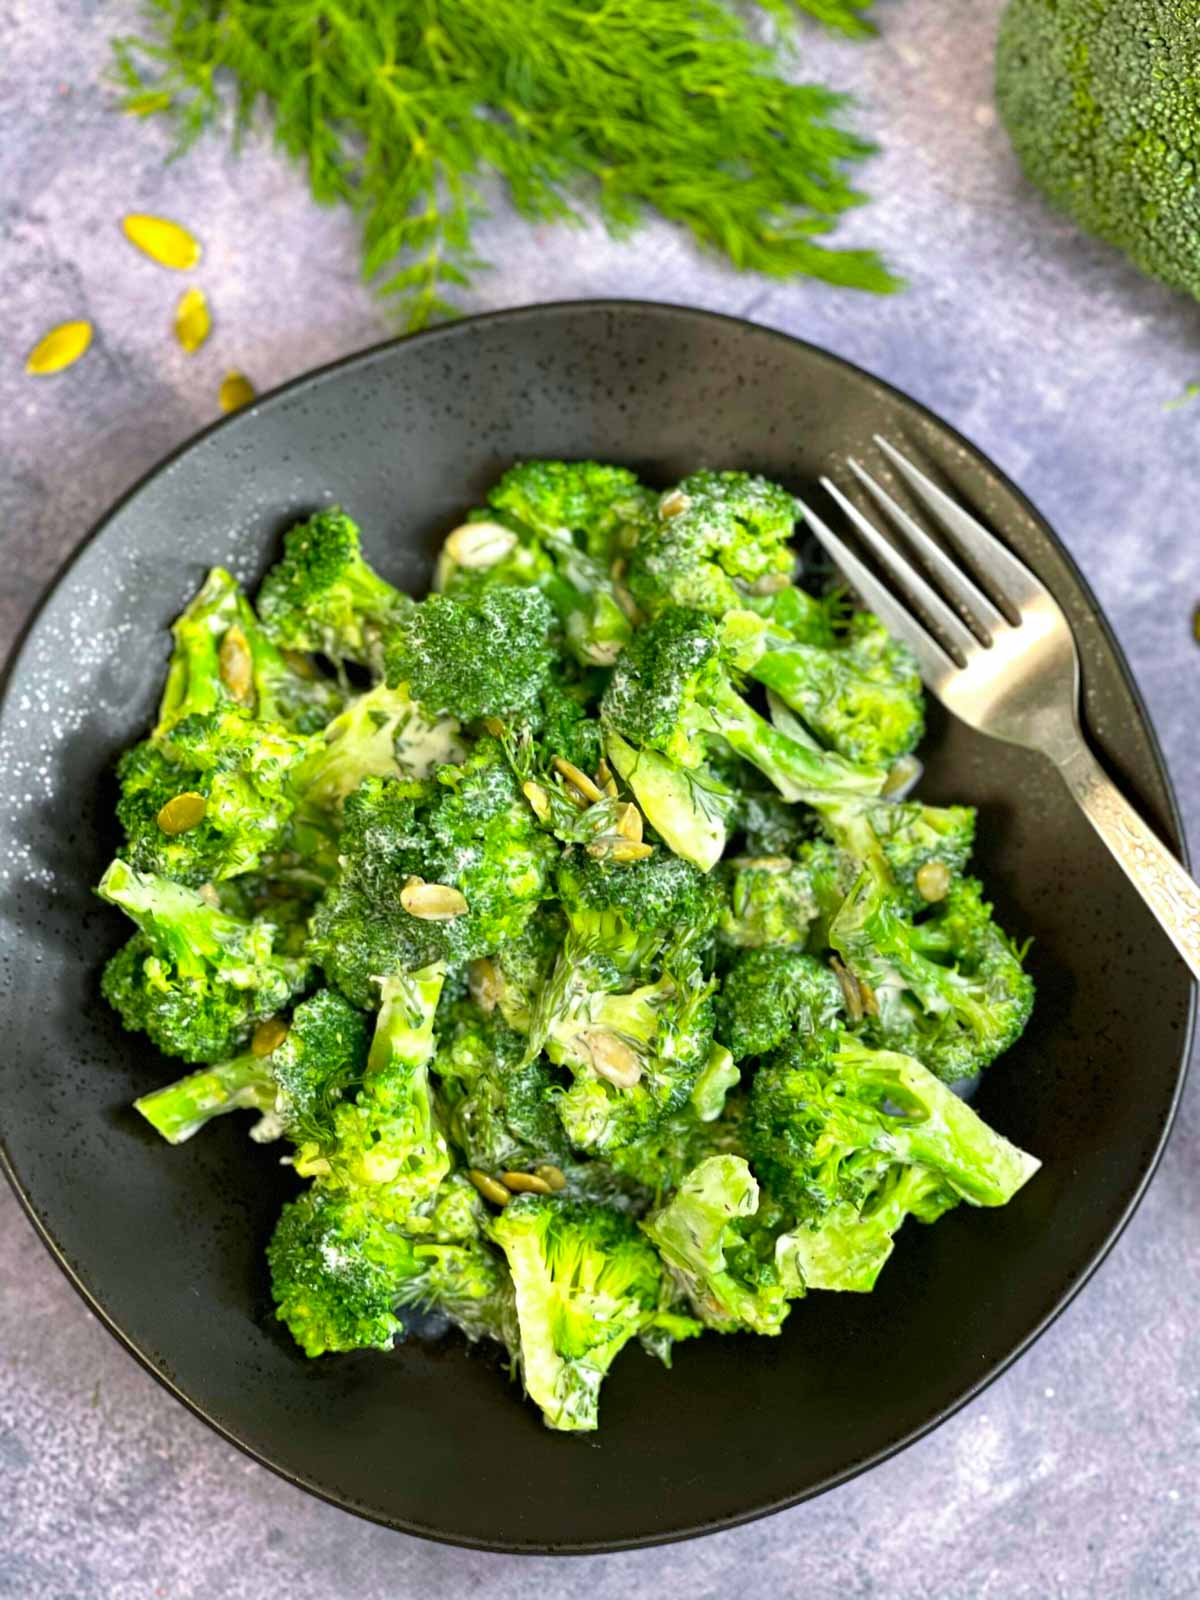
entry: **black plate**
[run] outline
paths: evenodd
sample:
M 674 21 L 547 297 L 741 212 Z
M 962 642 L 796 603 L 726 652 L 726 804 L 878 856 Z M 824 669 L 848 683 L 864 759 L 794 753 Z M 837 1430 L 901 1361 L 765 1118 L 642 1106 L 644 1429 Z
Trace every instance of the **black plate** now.
M 152 1049 L 123 1032 L 97 996 L 98 965 L 126 934 L 121 919 L 89 894 L 115 843 L 111 760 L 151 719 L 167 653 L 166 627 L 213 561 L 255 579 L 283 527 L 322 502 L 341 501 L 365 527 L 370 557 L 400 586 L 422 587 L 436 541 L 513 458 L 534 454 L 624 461 L 661 484 L 702 463 L 751 467 L 800 488 L 877 429 L 908 442 L 983 509 L 1056 593 L 1080 639 L 1090 733 L 1115 774 L 1176 850 L 1181 832 L 1158 747 L 1117 646 L 1061 544 L 1010 484 L 958 435 L 887 385 L 817 349 L 748 324 L 678 308 L 611 302 L 542 307 L 471 320 L 363 354 L 298 381 L 202 435 L 138 486 L 103 523 L 59 580 L 13 663 L 0 721 L 2 1119 L 11 1178 L 47 1244 L 95 1311 L 149 1369 L 221 1433 L 291 1480 L 351 1510 L 411 1532 L 492 1549 L 582 1551 L 645 1544 L 733 1524 L 817 1493 L 889 1454 L 952 1412 L 1022 1351 L 1083 1283 L 1128 1219 L 1157 1161 L 1181 1087 L 1190 1029 L 1191 986 L 1161 933 L 1046 765 L 933 716 L 925 794 L 980 806 L 980 869 L 1009 928 L 1032 936 L 1039 1003 L 1025 1039 L 987 1077 L 976 1103 L 997 1128 L 1044 1159 L 1044 1171 L 1002 1212 L 957 1211 L 932 1229 L 906 1228 L 875 1295 L 815 1295 L 797 1305 L 780 1340 L 711 1336 L 679 1348 L 671 1374 L 637 1351 L 623 1356 L 605 1387 L 598 1436 L 555 1436 L 505 1382 L 498 1360 L 448 1338 L 309 1363 L 272 1320 L 261 1250 L 291 1181 L 271 1151 L 248 1144 L 243 1119 L 230 1117 L 178 1151 L 163 1147 L 128 1108 L 134 1096 L 171 1075 Z

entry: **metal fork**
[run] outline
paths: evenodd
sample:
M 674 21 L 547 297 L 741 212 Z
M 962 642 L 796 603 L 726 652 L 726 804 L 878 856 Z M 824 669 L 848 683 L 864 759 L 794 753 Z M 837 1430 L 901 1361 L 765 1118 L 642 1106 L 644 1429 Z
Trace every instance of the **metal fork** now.
M 867 493 L 906 536 L 940 586 L 936 588 L 827 476 L 820 481 L 879 561 L 923 613 L 931 629 L 812 510 L 804 506 L 808 526 L 868 606 L 915 652 L 928 688 L 957 717 L 980 732 L 1045 754 L 1053 761 L 1083 811 L 1173 943 L 1194 977 L 1200 979 L 1200 888 L 1115 787 L 1085 744 L 1079 717 L 1079 660 L 1071 627 L 1055 599 L 1038 578 L 977 521 L 885 439 L 875 435 L 876 444 L 907 483 L 916 501 L 941 525 L 993 589 L 1003 611 L 904 508 L 853 458 L 846 464 Z

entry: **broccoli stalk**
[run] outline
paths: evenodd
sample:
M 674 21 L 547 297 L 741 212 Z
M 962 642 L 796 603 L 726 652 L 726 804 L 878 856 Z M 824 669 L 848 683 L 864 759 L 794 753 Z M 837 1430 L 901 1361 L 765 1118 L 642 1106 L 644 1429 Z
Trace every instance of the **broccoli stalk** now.
M 194 890 L 162 878 L 140 873 L 118 859 L 109 866 L 96 889 L 101 897 L 125 911 L 141 930 L 107 963 L 102 989 L 128 1029 L 145 1031 L 163 1051 L 193 1062 L 214 1062 L 235 1056 L 257 1023 L 283 1009 L 306 984 L 310 970 L 307 961 L 275 954 L 276 926 L 262 918 L 246 922 L 219 911 Z
M 816 1226 L 798 1228 L 776 1241 L 776 1264 L 783 1282 L 795 1293 L 799 1288 L 847 1292 L 871 1292 L 894 1247 L 894 1236 L 909 1215 L 929 1224 L 959 1203 L 959 1196 L 936 1170 L 914 1165 L 894 1165 L 861 1207 L 846 1202 L 834 1208 Z
M 268 1062 L 252 1051 L 230 1060 L 203 1068 L 167 1086 L 135 1100 L 134 1107 L 164 1139 L 173 1144 L 184 1143 L 215 1117 L 240 1109 L 253 1109 L 264 1115 L 274 1110 L 276 1094 L 275 1085 Z
M 610 763 L 630 789 L 649 822 L 673 852 L 708 873 L 724 853 L 729 827 L 739 801 L 735 792 L 706 769 L 682 767 L 650 748 L 636 749 L 611 727 L 605 732 L 605 750 Z

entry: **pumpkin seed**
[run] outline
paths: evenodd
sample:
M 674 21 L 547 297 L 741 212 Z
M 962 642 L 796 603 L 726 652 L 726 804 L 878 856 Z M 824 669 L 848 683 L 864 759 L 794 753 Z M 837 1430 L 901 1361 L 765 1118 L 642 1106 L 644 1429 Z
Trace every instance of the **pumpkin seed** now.
M 645 618 L 629 590 L 622 583 L 618 582 L 613 584 L 613 595 L 626 618 L 632 626 L 638 626 Z
M 506 1171 L 501 1176 L 501 1181 L 512 1193 L 525 1193 L 550 1194 L 552 1190 L 550 1185 L 543 1177 L 516 1171 Z
M 76 320 L 60 324 L 45 334 L 29 353 L 25 365 L 25 372 L 30 375 L 44 376 L 54 374 L 67 368 L 83 356 L 91 345 L 93 332 L 91 323 L 85 320 Z
M 605 757 L 601 757 L 597 771 L 597 782 L 608 798 L 617 799 L 619 791 L 614 777 Z
M 778 572 L 767 574 L 746 585 L 748 593 L 757 596 L 768 596 L 790 587 L 791 581 L 790 576 L 785 573 Z
M 560 1192 L 567 1187 L 567 1180 L 565 1175 L 558 1166 L 551 1164 L 540 1165 L 536 1170 L 536 1175 L 541 1178 L 553 1192 Z
M 211 330 L 211 319 L 206 296 L 203 290 L 197 287 L 191 287 L 184 292 L 177 305 L 174 324 L 175 333 L 179 343 L 186 352 L 193 353 L 206 341 Z
M 499 1207 L 507 1205 L 512 1197 L 510 1191 L 494 1178 L 481 1170 L 472 1168 L 468 1170 L 468 1178 L 483 1197 Z
M 642 1075 L 642 1067 L 633 1050 L 614 1034 L 602 1029 L 585 1029 L 579 1037 L 593 1070 L 598 1076 L 619 1088 L 630 1088 L 637 1084 Z
M 257 1057 L 264 1057 L 273 1053 L 288 1035 L 290 1025 L 280 1017 L 271 1017 L 258 1024 L 252 1037 L 250 1049 L 252 1054 Z
M 192 234 L 179 224 L 164 218 L 143 214 L 129 214 L 122 219 L 122 228 L 129 241 L 158 264 L 173 270 L 189 270 L 197 265 L 201 256 L 201 247 Z
M 653 854 L 653 846 L 647 843 L 628 841 L 623 841 L 612 845 L 609 854 L 613 861 L 619 863 L 629 863 L 645 859 Z
M 207 803 L 205 797 L 197 792 L 185 791 L 168 800 L 160 809 L 156 818 L 159 828 L 168 835 L 178 835 L 194 827 L 204 820 Z
M 490 958 L 479 958 L 468 963 L 468 987 L 471 997 L 486 1013 L 495 1011 L 503 986 L 499 972 Z
M 615 825 L 622 837 L 634 843 L 641 843 L 643 838 L 643 821 L 641 812 L 635 804 L 628 803 L 618 812 Z
M 485 569 L 496 564 L 511 552 L 518 542 L 516 533 L 497 523 L 481 521 L 462 525 L 451 532 L 446 538 L 444 548 L 447 555 L 458 567 L 470 569 Z
M 686 510 L 690 503 L 690 498 L 678 489 L 666 495 L 659 505 L 659 516 L 669 519 L 679 515 Z
M 551 812 L 549 797 L 545 789 L 534 781 L 527 781 L 522 784 L 522 791 L 535 814 L 539 820 L 544 822 L 549 820 Z
M 242 408 L 253 402 L 256 396 L 252 383 L 238 370 L 230 370 L 222 381 L 218 393 L 219 404 L 223 412 L 230 413 Z
M 402 907 L 411 915 L 422 920 L 448 921 L 466 913 L 469 909 L 467 899 L 456 889 L 447 885 L 427 883 L 415 876 L 409 878 L 400 895 Z
M 603 792 L 590 777 L 566 758 L 556 756 L 553 763 L 556 769 L 579 793 L 589 804 L 594 804 L 604 799 Z
M 590 641 L 583 651 L 590 663 L 600 666 L 610 666 L 614 664 L 619 656 L 623 647 L 621 642 L 615 641 Z
M 915 876 L 915 886 L 920 896 L 927 902 L 934 903 L 945 899 L 951 886 L 951 874 L 949 868 L 940 860 L 933 860 L 925 863 L 919 868 Z
M 238 624 L 234 624 L 225 631 L 218 653 L 219 674 L 223 685 L 233 698 L 247 705 L 253 698 L 253 664 L 249 646 L 243 629 Z
M 486 716 L 480 720 L 484 730 L 494 738 L 502 738 L 505 732 L 505 726 L 499 718 L 492 716 Z
M 864 1013 L 863 997 L 857 979 L 836 957 L 830 957 L 830 965 L 836 976 L 845 1001 L 847 1013 L 851 1021 L 856 1023 L 862 1020 Z

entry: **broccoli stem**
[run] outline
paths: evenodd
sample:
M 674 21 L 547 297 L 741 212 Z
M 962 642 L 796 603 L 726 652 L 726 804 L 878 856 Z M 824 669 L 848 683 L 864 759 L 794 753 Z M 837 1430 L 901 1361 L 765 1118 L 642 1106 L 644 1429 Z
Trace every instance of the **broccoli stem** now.
M 247 924 L 214 908 L 196 890 L 152 874 L 140 873 L 118 858 L 109 865 L 96 888 L 101 897 L 123 910 L 145 934 L 154 949 L 169 954 L 182 978 L 205 976 L 211 964 L 220 964 L 226 953 L 239 947 L 255 931 L 253 924 Z M 232 971 L 225 975 L 236 985 L 238 972 Z
M 724 853 L 729 823 L 739 802 L 737 796 L 708 775 L 685 769 L 651 749 L 636 750 L 611 728 L 605 734 L 607 756 L 616 770 L 629 786 L 649 822 L 673 852 L 708 873 Z
M 276 1090 L 267 1059 L 248 1054 L 202 1069 L 135 1101 L 135 1107 L 168 1143 L 179 1144 L 190 1138 L 212 1118 L 239 1109 L 251 1109 L 266 1113 L 275 1108 Z
M 793 802 L 833 791 L 873 795 L 880 793 L 888 775 L 884 769 L 862 766 L 832 752 L 823 752 L 808 747 L 778 730 L 751 708 L 730 684 L 723 684 L 706 695 L 705 704 L 712 717 L 714 728 L 736 753 L 766 775 L 787 801 Z
M 419 1068 L 431 1060 L 435 1045 L 434 1019 L 447 970 L 442 963 L 434 963 L 413 973 L 390 976 L 380 980 L 381 1006 L 368 1057 L 366 1083 L 369 1089 L 371 1077 L 396 1067 Z
M 203 585 L 172 626 L 174 644 L 154 735 L 160 737 L 185 715 L 210 713 L 229 697 L 221 684 L 219 649 L 224 632 L 239 619 L 240 595 L 236 581 L 222 568 L 212 568 Z

